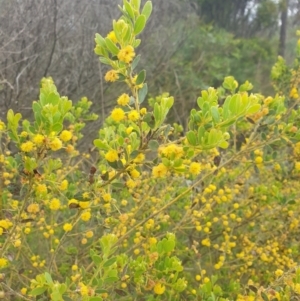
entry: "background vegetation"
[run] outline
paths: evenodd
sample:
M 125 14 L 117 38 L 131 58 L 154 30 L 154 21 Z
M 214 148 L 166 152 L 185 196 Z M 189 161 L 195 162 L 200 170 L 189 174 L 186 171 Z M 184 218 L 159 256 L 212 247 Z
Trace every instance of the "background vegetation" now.
M 280 51 L 290 62 L 294 56 L 294 46 L 296 41 L 295 30 L 299 24 L 299 0 L 225 0 L 154 0 L 152 16 L 146 29 L 142 36 L 143 42 L 139 50 L 143 54 L 141 66 L 147 69 L 149 90 L 153 96 L 172 90 L 177 103 L 172 110 L 172 118 L 186 127 L 185 121 L 191 108 L 195 106 L 195 98 L 199 95 L 199 91 L 210 86 L 218 87 L 225 76 L 231 75 L 241 82 L 248 80 L 253 83 L 256 92 L 271 93 L 270 71 Z M 75 102 L 84 94 L 94 102 L 93 111 L 101 116 L 98 122 L 88 126 L 87 133 L 94 136 L 90 127 L 98 127 L 112 106 L 113 100 L 119 93 L 122 86 L 111 88 L 103 80 L 103 75 L 107 70 L 105 66 L 99 63 L 92 50 L 94 46 L 93 38 L 95 32 L 108 32 L 111 19 L 121 15 L 117 7 L 118 1 L 102 0 L 85 1 L 75 0 L 52 0 L 45 2 L 35 0 L 13 1 L 1 0 L 0 9 L 0 100 L 2 119 L 9 107 L 21 112 L 28 118 L 31 113 L 30 107 L 33 95 L 38 96 L 38 87 L 40 79 L 45 76 L 52 76 L 62 94 L 67 95 Z M 86 138 L 91 142 L 94 137 Z M 280 39 L 282 47 L 279 51 Z

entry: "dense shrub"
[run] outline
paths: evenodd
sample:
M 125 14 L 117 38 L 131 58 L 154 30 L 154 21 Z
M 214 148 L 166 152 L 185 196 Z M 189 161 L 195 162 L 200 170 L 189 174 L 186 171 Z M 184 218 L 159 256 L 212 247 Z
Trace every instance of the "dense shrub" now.
M 105 81 L 125 83 L 124 93 L 116 100 L 116 106 L 101 129 L 92 149 L 80 154 L 76 147 L 85 123 L 97 119 L 89 110 L 92 103 L 84 97 L 75 106 L 66 96 L 60 96 L 51 78 L 42 79 L 39 100 L 33 102 L 34 122 L 23 120 L 21 114 L 8 110 L 6 122 L 0 121 L 1 153 L 0 157 L 1 233 L 0 266 L 2 270 L 0 297 L 6 300 L 195 300 L 291 300 L 300 294 L 299 259 L 299 179 L 300 165 L 299 94 L 299 56 L 295 61 L 294 69 L 289 69 L 281 58 L 274 67 L 272 73 L 277 93 L 274 97 L 250 93 L 253 87 L 248 81 L 240 85 L 232 76 L 226 77 L 221 87 L 204 89 L 189 117 L 187 132 L 183 132 L 181 126 L 165 124 L 165 120 L 175 99 L 166 94 L 148 100 L 148 104 L 144 106 L 147 95 L 146 71 L 135 72 L 140 57 L 135 52 L 141 41 L 136 37 L 144 28 L 153 8 L 149 0 L 141 10 L 139 0 L 124 1 L 121 18 L 113 23 L 113 30 L 105 38 L 97 33 L 95 52 L 110 69 L 105 76 Z

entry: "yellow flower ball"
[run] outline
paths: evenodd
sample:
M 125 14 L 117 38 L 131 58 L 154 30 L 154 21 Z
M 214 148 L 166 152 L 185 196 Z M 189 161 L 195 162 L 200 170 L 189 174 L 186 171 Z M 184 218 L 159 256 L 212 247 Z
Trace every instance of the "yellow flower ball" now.
M 60 201 L 59 199 L 55 198 L 54 198 L 50 201 L 49 208 L 54 211 L 59 210 L 61 206 Z
M 117 71 L 113 70 L 111 70 L 107 72 L 105 76 L 105 80 L 108 82 L 116 82 L 114 81 L 118 80 L 119 76 Z
M 39 146 L 41 145 L 45 142 L 45 138 L 44 136 L 40 134 L 35 134 L 37 135 L 33 136 L 32 140 L 35 144 Z
M 255 159 L 255 163 L 257 164 L 261 164 L 263 162 L 263 158 L 261 156 L 257 156 Z
M 116 108 L 112 111 L 111 116 L 111 118 L 115 121 L 117 122 L 122 121 L 125 117 L 125 112 L 120 108 Z
M 118 105 L 125 106 L 128 104 L 129 104 L 130 98 L 130 96 L 128 94 L 124 93 L 117 99 L 117 101 Z
M 63 130 L 60 135 L 60 139 L 65 142 L 66 142 L 72 139 L 72 135 L 73 136 L 72 132 L 71 132 L 67 130 Z
M 119 51 L 118 55 L 117 55 L 119 60 L 126 63 L 130 63 L 133 59 L 135 57 L 135 53 L 134 49 L 131 45 L 127 45 Z
M 201 171 L 201 164 L 196 162 L 193 162 L 190 164 L 189 171 L 192 175 L 198 175 Z
M 153 289 L 154 293 L 158 295 L 162 295 L 165 291 L 165 285 L 162 285 L 164 284 L 157 282 L 159 283 L 156 283 Z
M 69 223 L 65 223 L 63 227 L 64 231 L 67 232 L 71 231 L 73 227 L 72 228 L 72 224 Z
M 29 141 L 26 142 L 21 144 L 21 151 L 26 152 L 31 152 L 33 150 L 34 146 L 33 142 Z
M 112 31 L 108 33 L 107 36 L 115 45 L 117 43 L 117 39 L 116 35 L 114 31 Z
M 81 214 L 81 220 L 85 221 L 89 221 L 91 218 L 91 213 L 88 211 L 84 212 Z
M 128 119 L 132 121 L 137 121 L 139 118 L 140 117 L 138 112 L 137 110 L 133 110 L 129 112 L 128 115 Z
M 88 238 L 92 238 L 94 234 L 93 231 L 89 230 L 91 231 L 87 231 L 85 234 L 86 237 Z
M 114 162 L 118 160 L 119 158 L 118 154 L 116 150 L 111 150 L 107 152 L 105 156 L 105 159 L 110 162 Z
M 51 150 L 56 151 L 62 148 L 62 141 L 57 137 L 56 137 L 50 142 L 49 146 Z

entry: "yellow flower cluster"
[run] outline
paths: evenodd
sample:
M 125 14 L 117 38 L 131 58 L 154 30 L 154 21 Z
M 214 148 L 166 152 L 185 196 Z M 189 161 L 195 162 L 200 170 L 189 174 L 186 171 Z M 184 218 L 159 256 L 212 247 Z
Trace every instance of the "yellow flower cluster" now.
M 118 98 L 117 102 L 118 104 L 119 105 L 124 106 L 128 105 L 130 100 L 130 96 L 128 94 L 124 93 Z
M 175 144 L 172 144 L 162 147 L 159 148 L 159 152 L 161 155 L 170 159 L 176 159 L 181 158 L 184 154 L 183 148 L 180 146 Z
M 125 112 L 120 108 L 115 108 L 111 113 L 111 117 L 114 121 L 118 122 L 123 120 L 125 117 Z
M 105 80 L 108 82 L 114 82 L 119 79 L 119 76 L 117 71 L 115 70 L 111 70 L 107 72 L 105 76 Z
M 152 173 L 153 177 L 157 178 L 161 178 L 166 176 L 168 170 L 166 166 L 162 163 L 160 163 L 160 164 L 154 167 L 153 166 Z
M 105 159 L 110 162 L 114 162 L 118 160 L 119 158 L 118 154 L 116 150 L 111 150 L 107 152 L 105 156 Z
M 128 63 L 130 63 L 133 59 L 135 57 L 135 53 L 134 49 L 131 45 L 127 45 L 119 51 L 118 55 L 118 59 L 123 62 Z

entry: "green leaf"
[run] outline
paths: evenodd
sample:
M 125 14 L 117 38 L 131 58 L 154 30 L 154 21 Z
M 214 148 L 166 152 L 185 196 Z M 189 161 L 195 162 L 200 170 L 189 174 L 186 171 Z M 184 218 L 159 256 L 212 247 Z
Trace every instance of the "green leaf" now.
M 241 101 L 241 96 L 238 94 L 234 94 L 236 95 L 233 95 L 229 103 L 229 107 L 230 111 L 234 114 L 238 114 L 239 112 L 239 105 Z
M 67 289 L 67 285 L 64 283 L 62 283 L 59 288 L 59 291 L 61 295 L 65 293 Z
M 159 144 L 158 141 L 154 140 L 150 140 L 150 143 L 149 141 L 148 145 L 150 149 L 150 150 L 155 151 L 159 148 Z
M 263 292 L 261 292 L 261 296 L 264 301 L 269 301 L 269 299 L 267 295 Z
M 107 145 L 108 144 L 99 139 L 95 139 L 94 141 L 94 145 L 98 148 L 104 150 L 109 150 L 109 146 Z
M 104 283 L 108 284 L 113 283 L 119 280 L 119 278 L 117 277 L 108 277 L 104 279 Z
M 138 74 L 138 76 L 136 80 L 136 85 L 140 85 L 141 84 L 145 81 L 146 76 L 146 72 L 147 71 L 143 70 Z
M 164 251 L 167 253 L 173 251 L 175 247 L 175 241 L 173 240 L 166 240 L 165 242 L 164 240 L 163 247 Z
M 47 272 L 45 272 L 45 275 L 44 273 L 46 281 L 48 284 L 52 284 L 53 282 L 51 275 Z
M 216 106 L 212 106 L 211 109 L 211 114 L 214 121 L 214 122 L 218 123 L 220 121 L 220 117 L 218 109 Z
M 134 70 L 138 64 L 140 60 L 141 56 L 142 55 L 137 55 L 133 61 L 131 65 L 132 70 Z
M 160 123 L 161 121 L 161 109 L 158 103 L 155 103 L 154 107 L 154 111 L 153 112 L 156 124 L 156 125 Z
M 259 111 L 261 107 L 261 106 L 260 104 L 256 104 L 252 106 L 248 109 L 247 110 L 247 114 L 253 114 Z
M 142 88 L 139 90 L 138 95 L 138 99 L 140 104 L 143 103 L 148 92 L 148 89 L 147 84 L 144 84 Z
M 219 147 L 221 147 L 223 149 L 227 149 L 229 145 L 229 143 L 228 142 L 224 140 L 225 141 L 223 141 L 219 143 Z
M 142 10 L 142 13 L 140 13 L 146 17 L 146 22 L 150 16 L 152 12 L 152 3 L 151 1 L 147 1 L 144 6 Z
M 92 258 L 92 259 L 96 266 L 99 266 L 100 265 L 102 261 L 101 257 L 97 255 L 93 255 Z
M 134 8 L 138 11 L 140 10 L 140 8 L 141 0 L 130 0 L 133 2 L 131 2 Z
M 136 48 L 140 45 L 141 41 L 140 39 L 136 39 L 134 43 L 133 42 L 133 47 Z
M 153 115 L 154 114 L 149 112 L 143 117 L 143 121 L 146 122 L 149 127 L 153 129 L 155 126 L 155 119 Z
M 103 264 L 103 267 L 108 267 L 112 265 L 116 262 L 117 258 L 118 257 L 113 257 L 109 259 Z
M 96 33 L 95 38 L 96 45 L 97 44 L 101 46 L 101 47 L 106 48 L 106 44 L 105 40 L 100 34 Z
M 28 293 L 30 295 L 35 296 L 43 294 L 47 289 L 46 287 L 37 287 L 35 288 Z
M 146 21 L 146 16 L 144 15 L 140 15 L 136 20 L 134 28 L 134 32 L 136 36 L 137 35 L 142 32 L 145 27 Z
M 191 131 L 187 132 L 186 136 L 188 141 L 191 145 L 196 146 L 197 144 L 197 139 L 196 135 L 194 131 Z
M 119 51 L 119 49 L 109 38 L 105 38 L 105 40 L 107 47 L 112 54 L 117 55 L 118 55 Z
M 124 6 L 126 11 L 133 21 L 135 18 L 135 17 L 133 9 L 131 5 L 125 0 L 123 0 Z
M 108 59 L 104 57 L 100 57 L 99 59 L 101 63 L 108 65 L 111 65 L 111 60 Z

